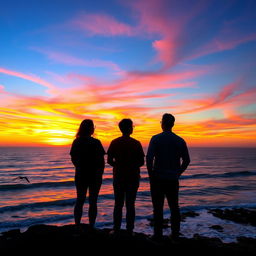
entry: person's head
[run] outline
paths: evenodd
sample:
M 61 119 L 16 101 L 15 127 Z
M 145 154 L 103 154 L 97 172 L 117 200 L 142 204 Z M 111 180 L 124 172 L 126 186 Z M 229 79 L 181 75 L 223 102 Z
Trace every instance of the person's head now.
M 166 113 L 162 116 L 161 126 L 164 132 L 165 131 L 171 130 L 174 125 L 175 119 L 175 118 L 172 114 Z
M 76 133 L 76 138 L 82 137 L 86 137 L 91 136 L 94 132 L 94 124 L 92 120 L 90 119 L 86 119 L 82 121 L 78 130 L 77 135 Z
M 131 119 L 122 119 L 119 123 L 119 128 L 123 135 L 131 135 L 133 131 L 133 123 Z

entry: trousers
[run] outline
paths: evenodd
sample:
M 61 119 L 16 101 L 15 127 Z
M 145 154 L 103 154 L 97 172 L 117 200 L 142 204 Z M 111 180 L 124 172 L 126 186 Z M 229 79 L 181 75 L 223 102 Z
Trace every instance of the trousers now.
M 162 235 L 163 225 L 163 213 L 164 203 L 165 197 L 167 200 L 171 215 L 171 229 L 173 234 L 179 233 L 180 229 L 180 221 L 181 221 L 179 205 L 179 180 L 172 180 L 160 179 L 156 177 L 151 177 L 150 182 L 150 186 L 152 202 L 153 207 L 154 227 L 154 235 Z
M 134 230 L 135 214 L 135 202 L 138 189 L 139 185 L 139 180 L 137 180 L 130 182 L 118 182 L 120 181 L 114 179 L 113 183 L 114 191 L 114 195 L 115 201 L 113 217 L 114 223 L 114 229 L 118 231 L 121 227 L 122 217 L 122 211 L 125 201 L 126 209 L 126 229 L 130 231 Z

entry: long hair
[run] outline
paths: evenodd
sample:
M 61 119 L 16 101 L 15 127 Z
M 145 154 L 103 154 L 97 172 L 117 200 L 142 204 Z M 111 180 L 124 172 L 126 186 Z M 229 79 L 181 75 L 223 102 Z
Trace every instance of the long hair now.
M 83 137 L 87 137 L 92 135 L 94 131 L 94 124 L 92 120 L 90 119 L 86 119 L 82 121 L 76 135 L 76 138 Z

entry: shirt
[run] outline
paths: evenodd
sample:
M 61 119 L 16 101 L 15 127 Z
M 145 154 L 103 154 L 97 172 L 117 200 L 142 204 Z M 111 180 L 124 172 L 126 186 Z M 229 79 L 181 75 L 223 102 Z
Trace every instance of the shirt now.
M 104 159 L 105 151 L 100 141 L 99 140 L 92 137 L 79 137 L 74 140 L 70 151 L 71 159 L 73 163 L 76 168 L 76 175 L 85 176 L 89 176 L 97 171 L 99 171 L 103 172 L 104 166 Z
M 180 175 L 186 168 L 190 161 L 190 159 L 186 143 L 183 139 L 174 133 L 170 131 L 165 131 L 152 137 L 149 145 L 146 158 L 147 160 L 147 166 L 149 170 L 152 170 L 152 174 L 160 178 L 167 179 L 178 179 Z M 181 164 L 181 160 L 183 161 Z
M 124 181 L 128 181 L 137 180 L 140 176 L 140 168 L 144 163 L 144 154 L 143 149 L 140 142 L 135 139 L 128 136 L 123 136 L 113 140 L 110 145 L 107 152 L 108 156 L 108 162 L 113 168 L 113 175 L 114 179 L 118 179 Z

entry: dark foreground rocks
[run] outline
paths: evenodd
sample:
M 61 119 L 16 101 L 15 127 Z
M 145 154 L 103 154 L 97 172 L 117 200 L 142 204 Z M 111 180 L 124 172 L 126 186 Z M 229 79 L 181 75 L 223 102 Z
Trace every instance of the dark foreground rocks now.
M 157 255 L 219 255 L 250 255 L 256 255 L 256 239 L 244 238 L 239 238 L 237 243 L 223 244 L 220 239 L 212 238 L 208 238 L 197 235 L 190 239 L 186 238 L 173 239 L 166 237 L 156 241 L 149 236 L 141 233 L 136 233 L 132 235 L 127 233 L 123 230 L 118 234 L 111 234 L 110 229 L 90 229 L 89 226 L 84 224 L 79 228 L 73 225 L 58 226 L 42 225 L 31 226 L 28 230 L 22 233 L 18 230 L 14 230 L 3 233 L 0 239 L 0 249 L 1 255 L 32 255 L 45 255 L 59 255 L 63 253 L 75 255 L 77 253 L 84 255 L 93 255 L 101 253 L 115 255 L 122 255 L 142 253 L 144 255 L 157 253 Z

